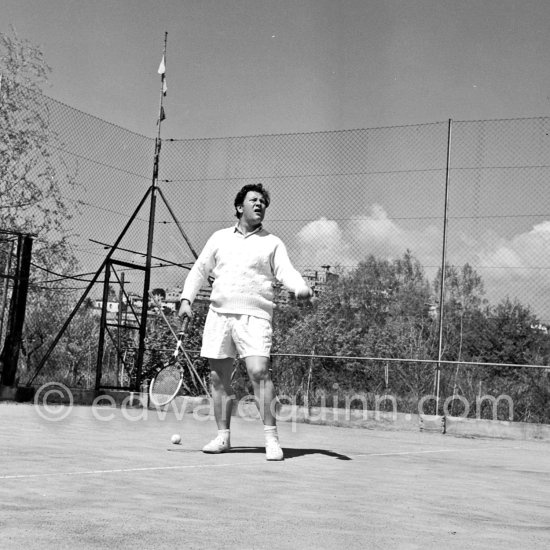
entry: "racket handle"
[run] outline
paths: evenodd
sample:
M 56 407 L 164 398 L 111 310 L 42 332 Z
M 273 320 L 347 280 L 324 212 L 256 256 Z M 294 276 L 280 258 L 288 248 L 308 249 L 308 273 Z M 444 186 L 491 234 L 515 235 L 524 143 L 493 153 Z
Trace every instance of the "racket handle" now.
M 190 319 L 187 316 L 183 318 L 182 322 L 178 335 L 183 335 L 187 330 L 189 323 Z

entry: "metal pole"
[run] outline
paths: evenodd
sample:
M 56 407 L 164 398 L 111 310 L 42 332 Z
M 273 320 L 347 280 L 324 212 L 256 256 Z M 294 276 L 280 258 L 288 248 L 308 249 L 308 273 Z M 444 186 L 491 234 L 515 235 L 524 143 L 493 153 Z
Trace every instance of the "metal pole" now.
M 15 312 L 18 301 L 18 297 L 20 281 L 21 257 L 23 235 L 18 233 L 17 240 L 15 275 L 13 282 L 12 291 L 8 313 L 8 317 L 6 327 L 6 336 L 3 347 L 0 354 L 0 362 L 2 365 L 2 371 L 0 380 L 0 384 L 8 386 L 13 385 L 12 378 L 14 378 L 13 373 L 13 368 L 11 362 L 11 358 L 13 351 L 13 338 L 15 322 Z
M 446 171 L 445 190 L 444 215 L 443 226 L 443 239 L 440 288 L 439 305 L 439 331 L 438 358 L 436 374 L 436 415 L 439 411 L 440 391 L 441 364 L 443 343 L 443 322 L 446 264 L 447 240 L 448 210 L 448 201 L 450 178 L 451 138 L 452 134 L 452 119 L 449 119 L 448 124 L 447 155 Z
M 0 314 L 0 343 L 2 340 L 4 329 L 4 325 L 5 311 L 7 302 L 8 284 L 9 275 L 11 268 L 11 263 L 13 254 L 14 242 L 12 239 L 10 242 L 10 249 L 6 263 L 5 268 L 5 277 L 3 283 L 3 291 L 2 304 Z
M 148 299 L 150 287 L 152 253 L 153 247 L 155 215 L 156 207 L 156 197 L 159 168 L 159 161 L 161 146 L 161 129 L 164 111 L 163 107 L 164 89 L 164 73 L 161 79 L 158 126 L 157 136 L 155 142 L 155 148 L 153 174 L 151 188 L 151 197 L 148 230 L 147 250 L 143 290 L 142 309 L 139 335 L 138 352 L 136 368 L 135 391 L 139 391 L 141 383 L 141 377 L 145 347 L 145 341 L 147 325 L 148 309 Z M 166 65 L 166 58 L 167 32 L 165 32 L 163 60 Z
M 109 292 L 110 270 L 111 263 L 110 261 L 106 263 L 104 277 L 104 281 L 102 301 L 102 311 L 100 321 L 100 327 L 98 344 L 96 368 L 96 372 L 95 391 L 99 391 L 101 386 L 101 382 L 103 367 L 103 360 L 105 336 L 105 331 L 107 316 L 107 307 L 109 299 Z
M 8 332 L 2 353 L 2 359 L 4 363 L 1 384 L 8 386 L 12 386 L 18 382 L 16 377 L 24 323 L 31 264 L 33 239 L 28 235 L 20 235 L 18 237 L 18 256 L 16 282 L 13 289 L 10 310 L 10 319 L 8 328 Z
M 121 273 L 120 283 L 121 287 L 119 293 L 119 297 L 117 317 L 118 326 L 117 333 L 117 351 L 118 349 L 117 358 L 117 370 L 119 374 L 122 366 L 121 363 L 120 351 L 121 343 L 121 337 L 122 315 L 123 300 L 124 294 L 125 277 L 125 273 L 123 270 Z
M 33 377 L 27 382 L 27 386 L 30 386 L 46 363 L 59 341 L 80 307 L 106 265 L 114 253 L 145 202 L 151 190 L 150 187 L 143 197 L 125 226 L 103 261 L 82 295 L 73 309 L 71 313 L 58 333 L 43 357 L 40 362 Z
M 180 223 L 172 209 L 163 193 L 161 188 L 158 189 L 160 195 L 162 199 L 173 219 L 180 233 L 184 239 L 196 261 L 197 257 L 198 259 L 198 255 L 193 247 L 189 239 L 183 229 Z

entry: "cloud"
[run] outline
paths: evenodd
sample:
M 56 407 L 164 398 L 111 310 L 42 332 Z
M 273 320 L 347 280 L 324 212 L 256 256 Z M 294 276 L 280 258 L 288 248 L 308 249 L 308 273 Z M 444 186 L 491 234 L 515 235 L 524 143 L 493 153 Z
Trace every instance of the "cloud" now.
M 541 268 L 546 269 L 550 267 L 550 221 L 545 221 L 536 225 L 529 231 L 515 236 L 509 240 L 501 239 L 493 243 L 491 248 L 484 247 L 477 252 L 477 262 L 480 267 L 498 267 L 514 269 L 517 275 L 524 277 L 530 277 L 534 268 Z
M 410 250 L 423 266 L 427 276 L 432 280 L 441 264 L 442 244 L 442 230 L 440 222 L 426 225 L 425 220 L 392 219 L 381 205 L 373 204 L 367 213 L 344 221 L 330 220 L 324 217 L 307 224 L 297 233 L 298 255 L 297 266 L 317 267 L 326 264 L 334 266 L 353 267 L 371 254 L 379 258 L 392 259 L 402 256 L 406 250 Z M 475 236 L 465 232 L 452 234 L 451 226 L 447 263 L 461 266 L 468 263 L 481 275 L 489 301 L 494 304 L 506 297 L 517 298 L 525 305 L 529 305 L 544 320 L 550 321 L 550 220 L 535 225 L 528 231 L 506 238 L 490 230 Z
M 433 225 L 422 228 L 408 228 L 400 225 L 389 217 L 384 208 L 378 204 L 373 204 L 368 214 L 353 217 L 341 224 L 334 220 L 329 220 L 323 217 L 304 226 L 297 235 L 299 250 L 298 255 L 301 265 L 311 265 L 318 266 L 324 264 L 347 266 L 354 266 L 371 255 L 387 259 L 399 258 L 408 249 L 413 250 L 418 258 L 422 257 L 429 263 L 425 265 L 437 265 L 440 254 L 441 242 L 441 231 Z
M 349 236 L 345 235 L 343 230 L 339 227 L 338 222 L 323 217 L 318 220 L 309 223 L 300 230 L 297 236 L 298 245 L 299 249 L 298 254 L 298 265 L 305 266 L 314 266 L 316 267 L 327 264 L 332 265 L 350 265 L 358 263 L 349 253 L 349 249 L 352 245 L 352 241 Z
M 550 323 L 550 221 L 545 221 L 533 226 L 529 231 L 515 235 L 507 239 L 493 235 L 484 236 L 483 242 L 479 243 L 475 251 L 474 258 L 471 262 L 483 279 L 490 303 L 496 303 L 504 297 L 517 298 L 523 305 L 529 305 L 532 311 L 538 315 L 543 322 Z
M 399 257 L 407 250 L 414 251 L 416 257 L 423 258 L 423 263 L 427 266 L 437 265 L 440 261 L 440 252 L 435 252 L 441 249 L 442 241 L 441 229 L 433 225 L 421 227 L 406 227 L 389 218 L 387 213 L 382 206 L 375 204 L 370 208 L 370 214 L 353 218 L 349 224 L 348 233 L 350 237 L 356 236 L 358 243 L 358 253 L 364 257 L 370 254 L 388 259 Z

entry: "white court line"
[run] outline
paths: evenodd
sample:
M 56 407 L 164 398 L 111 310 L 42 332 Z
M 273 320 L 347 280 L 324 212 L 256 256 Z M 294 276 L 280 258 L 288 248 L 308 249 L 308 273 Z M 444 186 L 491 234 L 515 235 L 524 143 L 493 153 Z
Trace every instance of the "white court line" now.
M 438 449 L 436 450 L 412 451 L 391 452 L 381 453 L 364 453 L 352 455 L 351 456 L 369 457 L 388 456 L 418 455 L 423 454 L 452 452 L 456 449 Z
M 76 472 L 57 472 L 37 474 L 26 474 L 0 475 L 0 480 L 37 478 L 52 477 L 77 476 L 82 475 L 93 475 L 119 473 L 147 472 L 152 471 L 172 470 L 185 469 L 200 468 L 221 467 L 247 465 L 249 462 L 243 463 L 208 464 L 185 465 L 177 466 L 153 467 L 130 468 L 103 470 L 92 470 Z
M 103 470 L 92 470 L 77 472 L 57 472 L 38 474 L 24 474 L 0 475 L 0 480 L 41 478 L 50 477 L 62 477 L 119 473 L 149 472 L 155 471 L 189 469 L 202 468 L 215 468 L 233 466 L 250 465 L 250 462 L 234 462 L 236 463 L 183 465 L 177 466 L 151 467 L 131 468 Z M 488 448 L 484 449 L 473 448 L 465 449 L 456 448 L 450 449 L 443 449 L 412 451 L 403 451 L 379 453 L 364 453 L 356 454 L 347 452 L 346 456 L 351 457 L 377 457 L 400 456 L 445 453 L 453 453 L 493 451 L 494 448 Z M 505 449 L 512 450 L 523 449 L 523 447 L 518 446 L 514 447 L 508 447 Z M 314 458 L 324 459 L 327 457 L 322 456 Z
M 489 447 L 484 449 L 476 448 L 465 448 L 439 449 L 431 450 L 409 451 L 390 452 L 382 453 L 367 453 L 353 454 L 351 453 L 347 456 L 364 457 L 393 456 L 414 455 L 437 453 L 450 453 L 477 452 L 494 451 L 495 447 Z M 514 447 L 507 447 L 506 450 L 513 450 L 522 449 L 523 447 L 518 446 Z

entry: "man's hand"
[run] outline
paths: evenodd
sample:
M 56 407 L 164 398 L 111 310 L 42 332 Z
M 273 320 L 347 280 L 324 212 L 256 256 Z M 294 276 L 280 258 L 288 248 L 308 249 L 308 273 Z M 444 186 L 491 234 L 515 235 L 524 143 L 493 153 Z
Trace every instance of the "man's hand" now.
M 188 319 L 192 319 L 193 315 L 193 313 L 191 305 L 189 301 L 185 299 L 184 298 L 181 302 L 180 307 L 178 313 L 178 317 L 183 320 L 186 316 Z
M 307 287 L 303 289 L 302 289 L 295 293 L 295 295 L 296 299 L 301 300 L 305 300 L 309 299 L 313 296 L 313 292 L 311 288 Z

